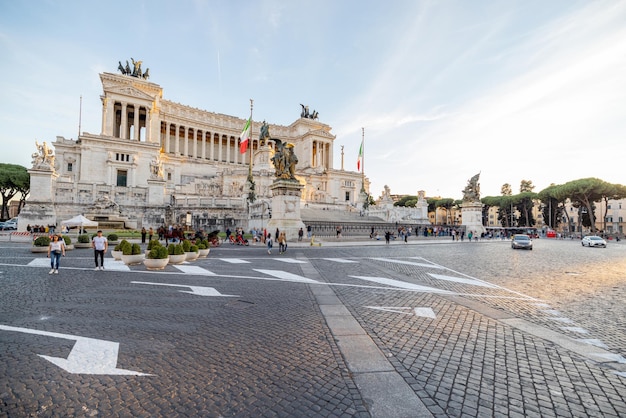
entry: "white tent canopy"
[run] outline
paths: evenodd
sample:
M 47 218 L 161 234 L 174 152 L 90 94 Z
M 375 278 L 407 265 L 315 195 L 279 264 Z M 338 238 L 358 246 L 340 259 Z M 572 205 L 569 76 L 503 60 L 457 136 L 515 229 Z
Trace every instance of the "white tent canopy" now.
M 74 227 L 78 226 L 82 228 L 87 227 L 98 227 L 98 222 L 90 220 L 82 215 L 78 215 L 70 219 L 61 222 L 61 226 Z

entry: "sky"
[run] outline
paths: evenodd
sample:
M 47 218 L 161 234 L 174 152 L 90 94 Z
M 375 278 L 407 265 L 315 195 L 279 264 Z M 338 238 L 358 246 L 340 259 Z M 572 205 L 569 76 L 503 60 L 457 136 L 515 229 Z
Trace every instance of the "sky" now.
M 319 121 L 331 126 L 335 136 L 333 168 L 343 168 L 355 172 L 360 144 L 364 138 L 364 169 L 375 198 L 388 186 L 392 194 L 414 194 L 423 189 L 427 196 L 460 199 L 469 179 L 480 172 L 481 197 L 499 195 L 503 184 L 508 183 L 517 194 L 521 180 L 532 180 L 536 193 L 551 185 L 593 176 L 612 183 L 626 184 L 626 1 L 534 0 L 406 0 L 384 1 L 360 0 L 218 0 L 137 0 L 97 2 L 78 0 L 0 1 L 0 162 L 29 166 L 36 141 L 52 143 L 58 136 L 76 139 L 79 131 L 99 134 L 101 130 L 100 72 L 117 73 L 118 61 L 142 60 L 142 69 L 150 68 L 150 81 L 161 85 L 165 99 L 209 111 L 246 118 L 250 115 L 250 99 L 254 99 L 253 120 L 288 126 L 300 117 L 302 103 L 319 112 Z

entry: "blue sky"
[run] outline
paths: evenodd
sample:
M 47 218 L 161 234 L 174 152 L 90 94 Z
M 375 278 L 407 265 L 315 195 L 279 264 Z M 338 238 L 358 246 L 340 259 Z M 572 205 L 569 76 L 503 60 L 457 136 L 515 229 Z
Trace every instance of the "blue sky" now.
M 549 185 L 591 176 L 626 185 L 626 1 L 529 0 L 512 1 L 418 0 L 394 1 L 281 0 L 255 1 L 52 1 L 0 1 L 0 128 L 1 162 L 20 164 L 29 168 L 35 140 L 53 142 L 57 135 L 77 138 L 81 94 L 82 98 L 82 131 L 98 134 L 101 128 L 100 72 L 116 72 L 118 60 L 143 60 L 142 68 L 150 68 L 150 80 L 163 88 L 166 99 L 210 111 L 247 118 L 254 99 L 253 119 L 287 126 L 300 116 L 300 102 L 319 112 L 320 121 L 330 125 L 336 138 L 334 168 L 341 168 L 341 145 L 345 151 L 344 168 L 355 171 L 359 145 L 365 128 L 365 172 L 372 182 L 371 193 L 377 198 L 387 184 L 393 194 L 414 194 L 423 189 L 427 195 L 460 199 L 469 178 L 480 171 L 481 196 L 499 195 L 501 186 L 508 182 L 517 193 L 521 180 L 532 180 L 538 192 Z

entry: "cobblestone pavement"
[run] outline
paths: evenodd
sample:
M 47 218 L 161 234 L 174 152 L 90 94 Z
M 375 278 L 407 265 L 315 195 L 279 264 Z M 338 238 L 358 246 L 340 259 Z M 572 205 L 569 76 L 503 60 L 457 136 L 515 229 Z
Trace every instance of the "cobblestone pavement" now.
M 157 272 L 147 272 L 143 266 L 125 267 L 106 259 L 107 272 L 93 271 L 90 250 L 73 250 L 63 259 L 60 275 L 49 275 L 45 255 L 30 254 L 28 247 L 8 243 L 0 248 L 0 417 L 71 416 L 207 416 L 270 416 L 416 416 L 417 412 L 377 413 L 378 398 L 363 393 L 358 376 L 314 295 L 321 284 L 329 287 L 432 416 L 626 416 L 626 306 L 626 245 L 611 245 L 606 249 L 582 248 L 578 242 L 537 240 L 533 251 L 511 250 L 508 242 L 453 243 L 442 240 L 404 244 L 348 243 L 312 248 L 293 244 L 285 255 L 267 254 L 262 246 L 214 248 L 208 258 Z M 65 359 L 83 371 L 61 368 L 53 359 Z M 117 374 L 120 370 L 143 374 Z M 108 361 L 117 372 L 103 366 Z

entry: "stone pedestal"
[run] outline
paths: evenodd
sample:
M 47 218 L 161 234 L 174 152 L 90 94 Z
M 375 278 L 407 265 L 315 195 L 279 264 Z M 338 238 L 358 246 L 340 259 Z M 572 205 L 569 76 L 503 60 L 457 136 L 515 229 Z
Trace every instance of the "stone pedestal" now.
M 464 202 L 461 204 L 462 214 L 462 226 L 465 226 L 466 236 L 470 231 L 474 234 L 480 236 L 484 231 L 485 233 L 485 228 L 482 223 L 482 203 L 478 201 L 474 202 Z
M 297 181 L 281 179 L 277 179 L 270 187 L 272 194 L 272 217 L 268 223 L 266 230 L 274 236 L 277 227 L 280 231 L 286 233 L 288 243 L 297 240 L 299 228 L 306 230 L 305 224 L 301 221 L 300 204 L 301 192 L 304 186 Z
M 148 205 L 162 205 L 165 200 L 165 189 L 166 181 L 162 179 L 148 179 L 147 181 L 149 189 L 148 196 Z
M 50 169 L 32 169 L 27 171 L 30 175 L 30 194 L 26 201 L 25 205 L 20 212 L 18 219 L 18 231 L 22 232 L 26 231 L 27 225 L 43 225 L 45 226 L 57 224 L 57 219 L 52 197 L 53 184 L 59 176 Z

